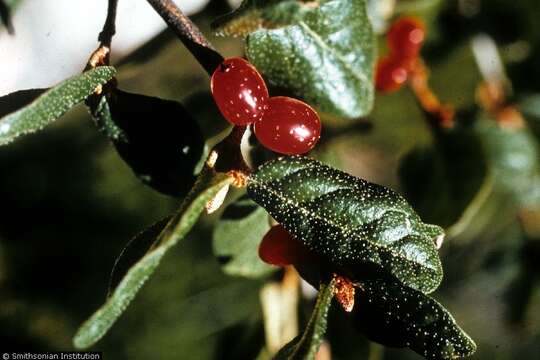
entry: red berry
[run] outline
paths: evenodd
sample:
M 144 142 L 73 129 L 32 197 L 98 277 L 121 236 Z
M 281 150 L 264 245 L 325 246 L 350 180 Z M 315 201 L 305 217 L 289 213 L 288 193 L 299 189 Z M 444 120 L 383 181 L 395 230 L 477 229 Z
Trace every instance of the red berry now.
M 388 45 L 390 49 L 391 55 L 393 57 L 408 61 L 417 57 L 425 38 L 425 28 L 422 22 L 416 18 L 407 17 L 401 18 L 395 21 L 387 33 Z
M 269 96 L 267 88 L 263 79 L 256 69 L 248 62 L 241 58 L 230 58 L 223 61 L 214 72 L 211 79 L 211 90 L 215 101 L 223 116 L 230 122 L 236 125 L 247 125 L 261 118 L 264 112 Z
M 263 117 L 254 123 L 254 131 L 257 138 L 264 146 L 276 152 L 289 155 L 300 154 L 310 151 L 319 140 L 321 131 L 321 122 L 319 116 L 310 106 L 299 100 L 287 97 L 271 97 L 268 102 L 268 107 L 265 111 Z
M 376 71 L 375 86 L 378 91 L 387 92 L 392 92 L 398 90 L 406 81 L 408 76 L 408 72 L 406 66 L 402 62 L 390 57 L 386 57 L 388 58 L 383 58 L 378 61 Z
M 285 266 L 293 264 L 297 261 L 302 245 L 294 238 L 280 225 L 275 225 L 266 233 L 259 247 L 259 257 L 266 263 L 278 266 Z

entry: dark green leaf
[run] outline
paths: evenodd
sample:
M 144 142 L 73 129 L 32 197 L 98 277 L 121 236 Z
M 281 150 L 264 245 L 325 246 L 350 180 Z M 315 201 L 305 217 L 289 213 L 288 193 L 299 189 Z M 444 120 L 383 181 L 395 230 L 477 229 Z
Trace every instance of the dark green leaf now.
M 314 360 L 323 339 L 327 326 L 327 320 L 328 314 L 332 301 L 334 293 L 334 280 L 327 284 L 321 283 L 317 301 L 309 322 L 302 335 L 299 335 L 283 347 L 274 358 L 276 360 Z
M 270 228 L 268 215 L 265 210 L 260 207 L 249 199 L 240 199 L 240 200 L 228 206 L 214 229 L 213 238 L 213 245 L 214 253 L 222 263 L 224 272 L 231 275 L 255 278 L 267 275 L 276 269 L 262 262 L 258 255 L 258 247 L 263 237 Z
M 265 164 L 253 174 L 248 185 L 248 194 L 290 232 L 310 249 L 336 266 L 344 268 L 353 279 L 361 279 L 365 274 L 365 265 L 374 264 L 407 285 L 427 293 L 433 291 L 439 284 L 442 278 L 442 270 L 435 244 L 445 234 L 440 227 L 422 222 L 420 218 L 400 195 L 389 189 L 352 176 L 305 157 L 281 157 Z
M 454 128 L 436 133 L 433 145 L 414 149 L 404 157 L 400 165 L 399 174 L 404 196 L 414 207 L 424 220 L 437 223 L 443 226 L 449 226 L 457 221 L 479 190 L 484 182 L 487 173 L 485 157 L 480 139 L 470 126 L 462 125 L 458 123 Z
M 49 89 L 46 88 L 41 88 L 37 89 L 31 89 L 18 91 L 8 94 L 4 96 L 0 97 L 0 118 L 5 116 L 22 108 L 28 105 L 32 102 L 43 93 Z
M 271 85 L 283 88 L 304 99 L 324 113 L 343 118 L 356 118 L 367 114 L 371 111 L 374 96 L 373 83 L 373 69 L 376 53 L 375 41 L 371 24 L 367 16 L 365 0 L 350 1 L 346 0 L 321 0 L 318 6 L 302 12 L 301 20 L 296 20 L 291 25 L 276 29 L 260 29 L 248 35 L 246 52 L 249 59 L 267 79 Z
M 474 342 L 456 323 L 453 317 L 445 308 L 432 298 L 418 291 L 394 281 L 390 282 L 381 280 L 362 281 L 356 294 L 354 314 L 356 326 L 369 338 L 384 345 L 394 347 L 408 347 L 427 358 L 436 360 L 451 359 L 468 356 L 475 352 L 476 346 Z
M 64 81 L 46 92 L 25 107 L 0 119 L 0 145 L 4 145 L 13 141 L 18 137 L 27 134 L 35 132 L 50 124 L 94 92 L 96 88 L 110 80 L 115 74 L 115 69 L 111 67 L 99 67 Z
M 94 117 L 100 130 L 106 134 L 115 146 L 119 154 L 141 180 L 148 185 L 163 193 L 175 196 L 184 196 L 192 186 L 195 180 L 195 168 L 203 156 L 204 142 L 199 125 L 180 104 L 176 102 L 137 94 L 133 94 L 118 90 L 113 90 L 109 95 L 96 98 L 92 98 L 89 102 Z
M 214 172 L 205 168 L 199 177 L 195 186 L 183 202 L 178 213 L 174 216 L 157 238 L 156 244 L 134 265 L 130 269 L 102 307 L 95 312 L 79 329 L 73 340 L 75 347 L 80 348 L 87 348 L 99 340 L 110 328 L 134 298 L 140 289 L 156 269 L 164 255 L 180 240 L 186 236 L 198 219 L 208 201 L 214 197 L 223 187 L 231 184 L 231 178 L 224 174 Z

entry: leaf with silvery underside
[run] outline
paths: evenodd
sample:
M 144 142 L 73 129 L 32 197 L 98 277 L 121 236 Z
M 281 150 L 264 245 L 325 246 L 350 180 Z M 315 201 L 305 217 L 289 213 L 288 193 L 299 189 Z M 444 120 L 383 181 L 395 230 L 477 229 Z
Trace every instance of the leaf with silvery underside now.
M 222 268 L 225 273 L 235 276 L 241 276 L 251 278 L 258 278 L 272 273 L 276 268 L 266 264 L 258 257 L 258 247 L 263 237 L 270 228 L 269 217 L 265 210 L 247 198 L 242 198 L 227 207 L 223 213 L 220 219 L 214 228 L 213 237 L 213 251 L 222 264 Z
M 169 222 L 165 228 L 159 235 L 154 246 L 136 263 L 131 267 L 102 307 L 95 312 L 89 319 L 82 324 L 73 339 L 74 346 L 79 349 L 88 348 L 104 336 L 118 318 L 122 314 L 144 284 L 155 271 L 166 253 L 175 245 L 186 236 L 196 222 L 203 211 L 207 202 L 211 199 L 225 186 L 229 185 L 232 181 L 230 177 L 222 173 L 215 173 L 212 169 L 204 168 L 194 187 L 184 200 L 179 211 Z
M 301 19 L 296 19 L 289 25 L 275 29 L 260 29 L 249 34 L 247 38 L 246 53 L 248 58 L 263 75 L 271 85 L 281 88 L 306 101 L 323 113 L 334 117 L 352 119 L 367 115 L 371 111 L 374 98 L 373 71 L 376 54 L 375 36 L 367 13 L 365 0 L 320 0 L 318 5 L 301 12 Z
M 111 67 L 99 67 L 66 80 L 45 92 L 23 108 L 10 114 L 5 116 L 0 119 L 0 145 L 4 145 L 13 141 L 20 136 L 32 133 L 42 129 L 53 122 L 79 103 L 95 92 L 97 87 L 109 81 L 116 73 L 115 69 Z
M 303 333 L 295 338 L 283 347 L 275 356 L 273 360 L 313 360 L 317 354 L 327 328 L 327 322 L 328 312 L 330 308 L 334 294 L 334 287 L 335 283 L 333 279 L 328 283 L 321 283 L 315 307 L 306 328 Z
M 352 176 L 306 157 L 294 156 L 280 158 L 262 165 L 250 178 L 248 185 L 248 195 L 266 210 L 295 237 L 300 240 L 311 250 L 355 280 L 361 280 L 365 274 L 366 267 L 375 267 L 379 273 L 391 275 L 407 285 L 426 293 L 436 289 L 442 278 L 442 268 L 435 244 L 445 235 L 441 227 L 424 223 L 407 202 L 398 194 L 390 189 Z
M 261 28 L 274 28 L 287 25 L 301 20 L 306 11 L 318 5 L 315 1 L 281 0 L 244 0 L 240 6 L 231 13 L 221 16 L 212 23 L 212 26 L 218 35 L 235 36 L 246 36 L 250 33 Z
M 438 360 L 455 359 L 472 355 L 476 349 L 476 344 L 457 324 L 452 316 L 444 307 L 431 297 L 409 287 L 403 285 L 396 281 L 376 280 L 368 280 L 360 283 L 356 293 L 354 313 L 354 320 L 356 327 L 372 340 L 391 347 L 408 347 L 428 359 Z

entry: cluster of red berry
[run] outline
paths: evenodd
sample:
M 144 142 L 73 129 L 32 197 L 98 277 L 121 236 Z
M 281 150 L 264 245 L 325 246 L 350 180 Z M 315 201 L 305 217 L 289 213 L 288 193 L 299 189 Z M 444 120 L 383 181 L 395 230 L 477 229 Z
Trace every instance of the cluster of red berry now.
M 390 92 L 398 90 L 406 81 L 411 70 L 418 57 L 420 50 L 425 38 L 425 28 L 422 22 L 416 18 L 406 17 L 395 21 L 387 33 L 388 46 L 390 51 L 388 55 L 380 59 L 377 65 L 375 82 L 377 90 L 385 92 Z
M 215 101 L 223 116 L 231 123 L 235 125 L 246 125 L 253 124 L 255 136 L 266 147 L 276 152 L 289 155 L 302 154 L 311 150 L 319 140 L 321 132 L 321 122 L 319 116 L 310 106 L 299 100 L 284 96 L 270 97 L 264 80 L 254 66 L 242 58 L 230 58 L 223 61 L 214 72 L 211 79 L 211 90 Z

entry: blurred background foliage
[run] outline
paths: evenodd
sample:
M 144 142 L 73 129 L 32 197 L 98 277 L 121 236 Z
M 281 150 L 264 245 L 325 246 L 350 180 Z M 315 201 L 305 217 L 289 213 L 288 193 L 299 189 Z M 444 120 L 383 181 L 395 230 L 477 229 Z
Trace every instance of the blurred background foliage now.
M 59 350 L 72 348 L 71 339 L 78 325 L 101 305 L 107 293 L 110 274 L 115 259 L 133 235 L 173 212 L 180 200 L 161 195 L 140 183 L 103 135 L 98 133 L 83 105 L 43 132 L 0 149 L 0 343 L 26 350 Z M 225 275 L 212 251 L 212 229 L 221 212 L 201 220 L 184 242 L 167 256 L 157 272 L 108 335 L 94 347 L 110 359 L 255 359 L 265 343 L 259 292 L 264 280 L 251 280 Z M 513 205 L 505 197 L 491 200 L 473 216 L 472 224 L 485 224 L 448 237 L 441 251 L 446 276 L 435 297 L 442 301 L 479 346 L 474 359 L 537 359 L 540 353 L 540 287 L 538 283 L 540 247 L 540 217 L 537 210 L 508 211 Z M 497 43 L 512 85 L 511 101 L 519 103 L 538 141 L 540 121 L 540 3 L 536 0 L 399 0 L 397 10 L 420 16 L 428 23 L 428 41 L 422 57 L 431 69 L 430 83 L 442 101 L 454 104 L 465 122 L 475 116 L 475 91 L 481 79 L 470 45 L 471 36 L 487 32 Z M 448 227 L 458 219 L 449 204 L 458 197 L 449 197 L 441 183 L 451 182 L 454 168 L 472 159 L 449 148 L 451 169 L 436 176 L 438 169 L 425 165 L 403 181 L 402 159 L 415 149 L 429 149 L 435 140 L 411 91 L 406 88 L 390 95 L 377 95 L 373 113 L 349 127 L 327 126 L 317 154 L 339 168 L 360 177 L 400 190 L 416 188 L 430 203 L 426 204 L 404 191 L 425 219 Z M 224 128 L 209 95 L 209 78 L 200 66 L 167 30 L 117 64 L 120 89 L 184 102 L 208 138 Z M 377 348 L 354 330 L 337 306 L 331 312 L 328 335 L 334 359 L 418 359 L 419 355 L 407 350 Z M 193 19 L 209 35 L 211 20 L 229 10 L 225 1 L 213 1 Z M 226 56 L 242 54 L 242 40 L 209 36 L 213 43 Z M 305 322 L 312 306 L 311 300 L 301 300 L 300 319 Z

